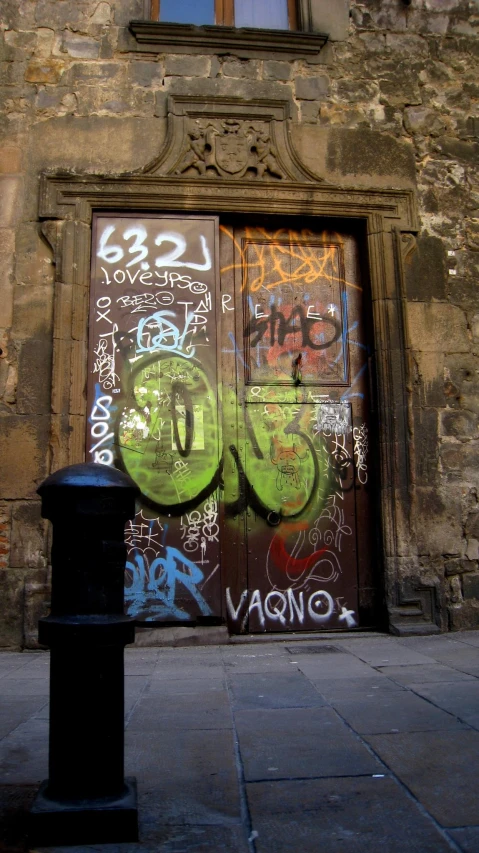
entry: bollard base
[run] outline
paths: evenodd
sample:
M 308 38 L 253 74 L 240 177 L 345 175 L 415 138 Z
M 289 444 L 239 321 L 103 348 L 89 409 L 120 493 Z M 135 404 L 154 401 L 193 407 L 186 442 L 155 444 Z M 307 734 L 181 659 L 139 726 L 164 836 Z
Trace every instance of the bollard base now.
M 60 801 L 46 796 L 48 780 L 43 782 L 32 806 L 29 823 L 29 844 L 48 846 L 125 842 L 138 841 L 138 817 L 136 779 L 128 776 L 125 780 L 125 791 L 119 798 L 86 799 L 71 801 Z

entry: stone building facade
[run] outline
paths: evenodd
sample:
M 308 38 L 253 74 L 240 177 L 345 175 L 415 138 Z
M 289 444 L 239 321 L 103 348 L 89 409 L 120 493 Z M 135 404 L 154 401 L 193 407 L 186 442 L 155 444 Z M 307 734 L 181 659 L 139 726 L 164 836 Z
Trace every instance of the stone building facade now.
M 130 611 L 152 623 L 228 623 L 230 631 L 382 627 L 394 632 L 455 630 L 479 625 L 479 509 L 478 374 L 479 310 L 476 295 L 479 252 L 478 6 L 476 0 L 300 0 L 295 32 L 183 26 L 150 20 L 151 6 L 139 0 L 4 0 L 1 23 L 0 258 L 0 484 L 0 643 L 6 647 L 35 646 L 36 621 L 49 603 L 49 535 L 35 490 L 52 470 L 86 459 L 121 465 L 139 480 L 146 502 L 130 531 Z M 149 386 L 153 363 L 174 374 L 165 411 L 173 412 L 171 427 L 153 427 L 152 397 L 167 393 Z M 149 257 L 174 234 L 175 250 L 163 257 L 163 286 L 153 312 L 139 307 L 143 290 L 152 299 Z M 188 350 L 175 322 L 172 270 L 183 265 L 176 286 L 200 294 L 184 310 L 192 334 Z M 120 329 L 112 345 L 131 377 L 98 387 L 111 324 Z M 117 307 L 130 305 L 136 339 L 122 350 L 122 314 L 108 317 L 114 288 Z M 287 256 L 289 267 L 277 302 L 272 274 Z M 285 307 L 295 274 L 303 302 Z M 217 340 L 209 368 L 197 342 Z M 152 455 L 148 475 L 136 467 L 137 454 Z M 216 443 L 208 476 L 205 457 L 213 431 Z M 196 485 L 183 486 L 180 475 L 190 465 Z M 118 405 L 110 445 L 106 420 Z M 266 252 L 259 282 L 251 272 Z M 323 282 L 317 305 L 308 290 Z M 168 523 L 176 536 L 165 546 Z

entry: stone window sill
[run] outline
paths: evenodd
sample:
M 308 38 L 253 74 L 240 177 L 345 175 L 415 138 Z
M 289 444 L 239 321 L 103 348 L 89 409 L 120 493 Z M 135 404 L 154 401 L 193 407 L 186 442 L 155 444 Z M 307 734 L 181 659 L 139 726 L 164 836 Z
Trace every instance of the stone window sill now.
M 130 22 L 129 27 L 141 48 L 148 51 L 205 54 L 233 54 L 242 58 L 258 58 L 274 54 L 274 58 L 285 59 L 305 58 L 314 61 L 328 39 L 328 35 L 323 33 L 243 28 L 210 25 L 201 27 L 187 24 L 176 24 L 137 20 Z

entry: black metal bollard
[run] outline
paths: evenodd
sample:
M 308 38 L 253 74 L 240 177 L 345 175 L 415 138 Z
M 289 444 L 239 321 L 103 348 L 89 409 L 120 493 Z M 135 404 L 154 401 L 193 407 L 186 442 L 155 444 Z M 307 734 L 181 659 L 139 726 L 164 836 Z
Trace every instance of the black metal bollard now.
M 135 513 L 135 499 L 140 491 L 128 476 L 104 465 L 86 463 L 63 468 L 45 480 L 38 490 L 42 498 L 42 515 L 53 522 L 51 614 L 39 622 L 39 641 L 50 648 L 50 701 L 49 778 L 43 782 L 30 813 L 30 834 L 32 843 L 47 845 L 103 843 L 138 840 L 138 828 L 135 778 L 124 778 L 124 646 L 134 641 L 134 623 L 124 613 L 123 585 L 126 556 L 124 525 Z

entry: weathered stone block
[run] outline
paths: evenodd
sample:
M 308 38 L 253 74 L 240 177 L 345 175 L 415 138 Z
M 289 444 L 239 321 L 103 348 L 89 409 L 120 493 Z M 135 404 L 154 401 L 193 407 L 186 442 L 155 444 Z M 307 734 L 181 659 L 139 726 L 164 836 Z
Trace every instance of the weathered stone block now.
M 250 60 L 228 59 L 223 64 L 223 74 L 227 77 L 257 79 L 259 75 L 260 63 L 258 60 Z
M 479 574 L 468 574 L 463 577 L 463 593 L 465 599 L 479 599 Z
M 26 502 L 14 503 L 12 510 L 12 543 L 10 559 L 10 567 L 16 567 L 41 568 L 47 566 L 46 543 L 47 522 L 41 516 L 41 504 L 39 500 Z
M 432 300 L 444 300 L 446 292 L 447 263 L 446 252 L 443 241 L 436 237 L 422 236 L 417 238 L 416 250 L 408 255 L 405 265 L 407 295 L 409 299 L 425 302 Z
M 24 606 L 24 624 L 23 628 L 24 640 L 24 647 L 27 649 L 37 649 L 42 648 L 38 642 L 38 625 L 39 619 L 44 618 L 49 615 L 50 610 L 51 588 L 51 581 L 46 583 L 34 579 L 30 579 L 27 574 L 25 581 Z
M 477 437 L 478 433 L 478 414 L 464 410 L 447 410 L 442 413 L 441 422 L 441 435 L 452 436 L 459 438 L 466 438 Z
M 419 554 L 428 554 L 432 556 L 463 554 L 464 543 L 463 541 L 460 504 L 451 497 L 447 502 L 443 500 L 437 489 L 424 487 L 416 489 L 417 505 L 417 513 L 416 517 L 417 529 L 417 545 Z
M 0 569 L 4 569 L 9 565 L 10 551 L 11 516 L 11 504 L 7 503 L 2 503 L 0 506 Z
M 43 340 L 27 339 L 21 345 L 18 357 L 17 413 L 34 414 L 48 414 L 51 410 L 51 381 L 52 349 L 51 340 Z
M 419 486 L 434 485 L 438 479 L 438 416 L 437 411 L 433 409 L 422 408 L 414 411 L 414 440 L 416 467 L 416 481 Z
M 71 56 L 75 58 L 98 59 L 100 50 L 100 41 L 81 34 L 65 31 L 63 38 L 63 49 Z
M 61 118 L 44 121 L 37 125 L 32 133 L 33 158 L 32 167 L 37 173 L 49 168 L 59 169 L 64 168 L 87 172 L 108 174 L 136 169 L 153 159 L 158 154 L 166 132 L 165 123 L 159 119 L 151 118 L 143 119 L 139 116 L 115 118 L 111 116 L 98 116 L 82 117 L 66 116 Z
M 43 59 L 32 59 L 27 68 L 25 74 L 25 80 L 30 83 L 55 84 L 59 82 L 65 70 L 65 63 L 61 60 L 49 58 Z
M 377 82 L 351 79 L 345 79 L 339 81 L 337 85 L 337 93 L 340 100 L 348 104 L 355 103 L 366 103 L 378 97 L 379 93 L 379 86 Z
M 414 183 L 416 179 L 416 169 L 412 147 L 406 143 L 399 142 L 389 135 L 364 129 L 354 130 L 335 128 L 330 131 L 329 137 L 327 166 L 332 172 L 347 175 L 355 175 L 363 173 L 372 176 L 390 176 L 394 178 L 399 175 Z
M 468 515 L 466 523 L 465 531 L 467 536 L 473 537 L 479 540 L 479 511 L 474 511 Z
M 297 77 L 295 81 L 295 94 L 298 99 L 309 100 L 319 100 L 327 96 L 329 92 L 330 85 L 328 76 L 323 75 L 320 75 L 312 77 Z
M 311 29 L 314 31 L 328 34 L 331 41 L 341 41 L 347 38 L 349 30 L 349 18 L 350 0 L 337 0 L 333 3 L 328 0 L 311 0 L 310 6 L 311 22 Z
M 475 561 L 476 563 L 479 558 L 479 539 L 472 538 L 467 540 L 466 549 L 465 553 L 466 557 L 469 561 Z
M 21 216 L 22 208 L 23 181 L 20 176 L 0 175 L 0 228 L 7 228 L 14 227 L 18 222 Z
M 457 161 L 461 161 L 472 164 L 477 164 L 479 157 L 479 143 L 473 142 L 469 142 L 451 137 L 444 136 L 437 140 L 437 149 L 445 156 Z
M 10 415 L 0 415 L 0 481 L 2 485 L 2 496 L 6 499 L 18 499 L 22 500 L 36 498 L 36 489 L 46 476 L 47 472 L 46 466 L 48 455 L 49 429 L 50 416 L 30 415 Z
M 205 77 L 209 76 L 210 68 L 210 60 L 208 56 L 200 56 L 166 55 L 164 64 L 165 70 L 165 76 Z M 228 76 L 255 76 L 251 74 L 245 73 L 243 74 L 231 74 Z
M 470 348 L 466 317 L 463 311 L 455 306 L 448 303 L 427 303 L 419 302 L 407 304 L 407 312 L 410 340 L 412 349 L 422 352 L 432 352 L 467 353 Z
M 413 360 L 414 378 L 413 390 L 414 396 L 414 404 L 420 406 L 434 406 L 441 407 L 445 405 L 444 382 L 444 356 L 439 353 L 427 353 L 415 352 Z
M 53 289 L 51 285 L 37 287 L 17 285 L 14 288 L 14 303 L 12 333 L 17 341 L 34 338 L 46 340 L 50 339 L 52 326 L 52 307 Z
M 10 229 L 0 229 L 0 302 L 2 307 L 1 312 L 0 327 L 9 328 L 12 322 L 13 310 L 13 282 L 12 278 L 15 241 L 15 232 Z
M 99 79 L 103 82 L 110 80 L 118 79 L 118 77 L 126 77 L 125 69 L 121 64 L 112 62 L 100 62 L 94 63 L 88 62 L 79 62 L 73 64 L 65 77 L 63 82 L 76 83 L 83 82 L 96 84 Z
M 0 174 L 14 174 L 22 172 L 22 152 L 20 148 L 15 146 L 2 146 L 0 149 Z
M 319 121 L 320 111 L 320 107 L 317 101 L 302 101 L 301 106 L 301 118 L 302 122 L 311 124 L 315 124 Z
M 2 603 L 2 618 L 0 622 L 0 646 L 4 648 L 21 648 L 23 636 L 23 610 L 24 576 L 22 571 L 12 569 L 0 570 L 0 599 Z
M 444 118 L 425 106 L 411 106 L 406 109 L 404 113 L 404 125 L 407 131 L 412 134 L 419 134 L 427 136 L 437 136 L 444 132 L 445 126 Z
M 292 65 L 287 62 L 275 60 L 269 60 L 264 62 L 263 67 L 263 71 L 265 79 L 268 79 L 284 81 L 291 79 L 292 69 Z
M 157 62 L 153 61 L 148 62 L 142 61 L 136 61 L 131 63 L 130 70 L 132 84 L 144 87 L 158 87 L 162 85 L 163 77 L 163 73 L 161 65 Z
M 52 262 L 52 251 L 40 234 L 38 223 L 21 224 L 16 233 L 15 274 L 17 284 L 48 286 L 52 284 L 54 273 Z M 30 296 L 33 290 L 29 288 Z
M 90 21 L 93 23 L 102 24 L 109 24 L 111 21 L 112 13 L 112 9 L 110 3 L 106 2 L 105 0 L 101 0 L 96 7 L 93 13 L 90 17 Z
M 477 414 L 479 410 L 479 358 L 471 354 L 446 355 L 445 362 L 445 389 L 450 405 L 454 407 L 460 407 Z
M 471 561 L 468 559 L 454 558 L 445 561 L 444 565 L 445 573 L 448 576 L 467 573 L 467 572 L 474 571 L 477 567 L 477 562 Z
M 457 630 L 475 629 L 475 628 L 479 627 L 479 604 L 475 601 L 462 602 L 461 606 L 449 608 L 449 626 L 452 631 Z

